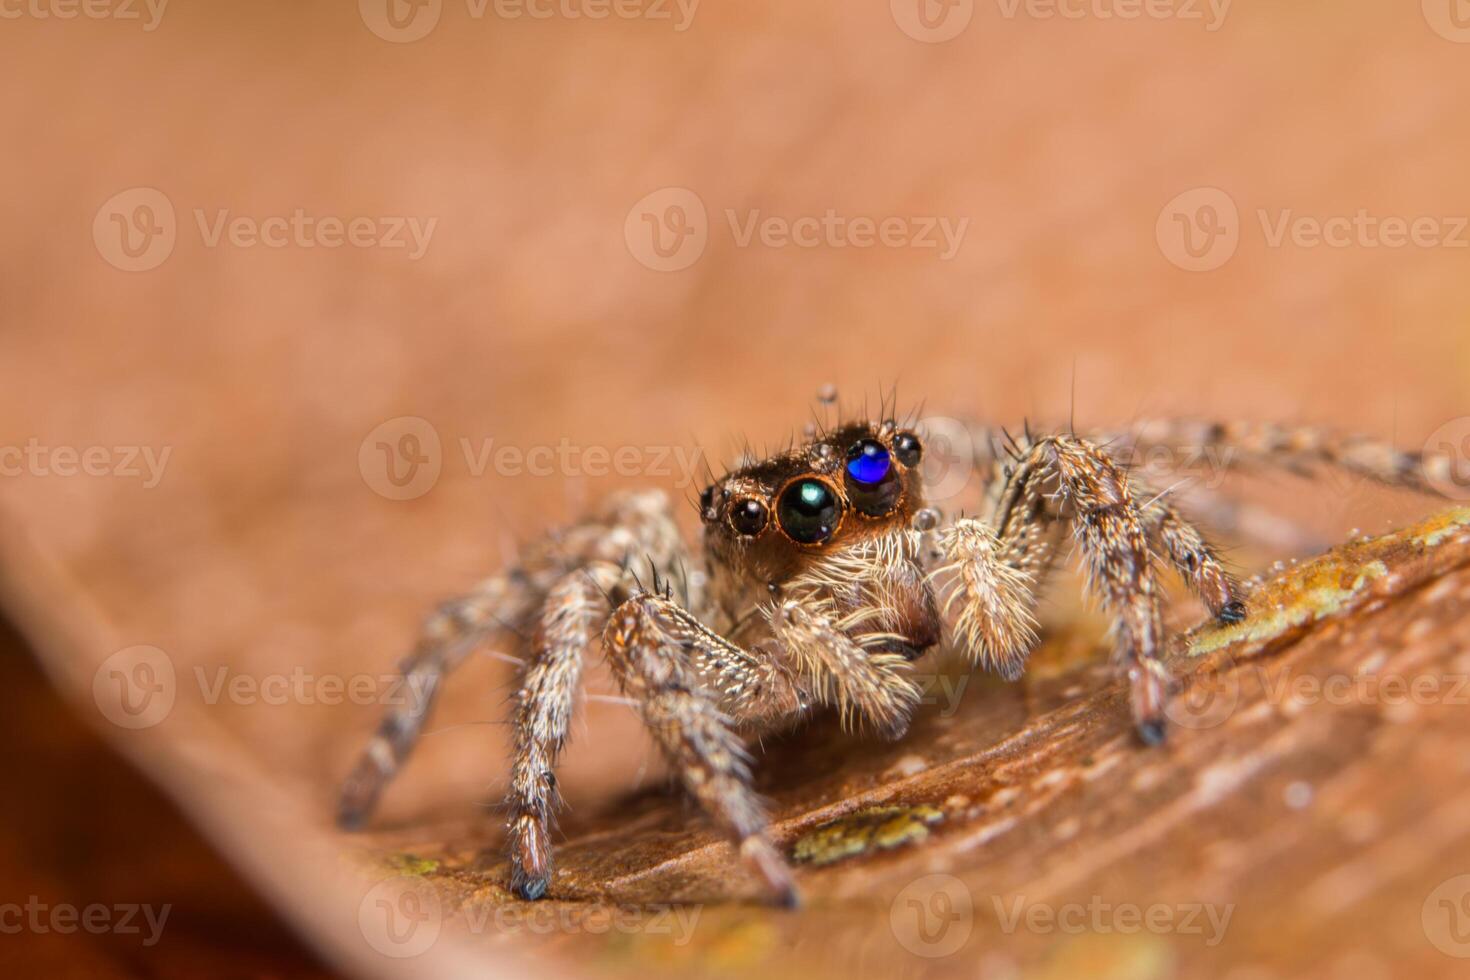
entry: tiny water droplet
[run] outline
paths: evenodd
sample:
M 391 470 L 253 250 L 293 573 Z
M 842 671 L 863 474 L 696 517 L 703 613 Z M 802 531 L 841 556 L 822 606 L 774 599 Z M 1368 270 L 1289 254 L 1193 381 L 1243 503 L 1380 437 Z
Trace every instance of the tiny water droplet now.
M 938 526 L 942 519 L 942 514 L 937 508 L 927 507 L 917 512 L 913 519 L 913 528 L 919 531 L 927 531 L 932 530 Z

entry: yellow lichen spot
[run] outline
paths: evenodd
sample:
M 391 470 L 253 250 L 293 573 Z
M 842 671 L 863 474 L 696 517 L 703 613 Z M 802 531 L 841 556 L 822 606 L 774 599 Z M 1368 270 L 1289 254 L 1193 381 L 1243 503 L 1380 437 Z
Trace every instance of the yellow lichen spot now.
M 1349 567 L 1335 553 L 1290 571 L 1267 585 L 1250 600 L 1247 618 L 1243 622 L 1229 626 L 1207 628 L 1193 638 L 1190 647 L 1191 655 L 1203 655 L 1240 640 L 1255 642 L 1272 639 L 1294 628 L 1339 612 L 1372 580 L 1386 575 L 1388 570 L 1382 561 L 1368 562 L 1355 569 Z
M 1460 528 L 1470 524 L 1470 508 L 1455 508 L 1446 511 L 1423 523 L 1416 529 L 1418 533 L 1415 539 L 1427 547 L 1435 547 Z
M 399 873 L 409 875 L 426 876 L 438 870 L 440 866 L 440 861 L 434 859 L 420 858 L 414 855 L 406 853 L 402 853 L 389 856 L 386 860 L 388 866 Z
M 1289 631 L 1340 612 L 1351 605 L 1368 584 L 1389 574 L 1388 560 L 1395 560 L 1409 544 L 1432 549 L 1470 522 L 1470 508 L 1453 508 L 1404 531 L 1351 541 L 1320 557 L 1284 571 L 1251 595 L 1247 602 L 1247 617 L 1243 622 L 1228 626 L 1208 625 L 1196 631 L 1190 639 L 1189 653 L 1198 657 L 1239 641 L 1258 642 L 1272 639 Z
M 875 849 L 888 850 L 929 837 L 929 827 L 943 820 L 945 814 L 938 808 L 927 804 L 907 807 L 894 806 L 867 808 L 818 827 L 799 838 L 793 847 L 793 857 L 796 861 L 820 866 L 867 853 Z

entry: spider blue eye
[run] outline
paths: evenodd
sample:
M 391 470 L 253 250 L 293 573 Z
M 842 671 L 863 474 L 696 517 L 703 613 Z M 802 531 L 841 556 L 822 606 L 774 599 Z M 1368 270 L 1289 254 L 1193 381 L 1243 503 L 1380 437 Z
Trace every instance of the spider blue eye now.
M 881 443 L 870 439 L 864 439 L 850 448 L 847 459 L 847 473 L 856 483 L 867 486 L 872 486 L 881 483 L 891 470 L 892 466 L 889 452 Z
M 862 439 L 853 445 L 847 452 L 846 475 L 847 496 L 858 512 L 869 517 L 884 517 L 892 513 L 898 505 L 902 491 L 902 484 L 891 454 L 883 444 L 873 439 Z

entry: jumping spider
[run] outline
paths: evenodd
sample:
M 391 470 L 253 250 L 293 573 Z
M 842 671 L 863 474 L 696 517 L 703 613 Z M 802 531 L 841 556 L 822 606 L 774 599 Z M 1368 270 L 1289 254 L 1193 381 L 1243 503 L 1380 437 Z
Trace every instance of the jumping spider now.
M 1230 463 L 1285 465 L 1299 472 L 1332 465 L 1382 483 L 1431 493 L 1425 471 L 1449 464 L 1368 440 L 1334 438 L 1313 429 L 1175 422 L 1145 423 L 1121 434 L 1054 434 L 1013 439 L 1001 430 L 979 430 L 976 445 L 1001 447 L 974 460 L 984 491 L 982 517 L 946 520 L 925 502 L 922 440 L 913 429 L 883 417 L 842 423 L 774 456 L 742 466 L 707 487 L 699 497 L 702 557 L 689 555 L 664 492 L 619 492 L 579 522 L 527 547 L 518 566 L 445 603 L 430 617 L 402 672 L 423 696 L 390 711 L 342 790 L 339 823 L 360 826 L 420 735 L 440 681 L 491 633 L 528 638 L 514 709 L 514 749 L 507 803 L 511 889 L 526 900 L 545 896 L 552 877 L 551 825 L 558 801 L 554 769 L 569 730 L 585 654 L 599 642 L 622 689 L 702 810 L 733 840 L 774 901 L 794 905 L 798 894 L 786 862 L 766 836 L 766 814 L 752 787 L 748 743 L 822 709 L 835 708 L 844 722 L 895 740 L 905 733 L 919 696 L 911 664 L 940 643 L 1014 680 L 1037 641 L 1035 607 L 1068 527 L 1091 591 L 1113 619 L 1113 661 L 1128 683 L 1134 727 L 1145 744 L 1163 741 L 1168 686 L 1155 557 L 1170 565 L 1222 623 L 1244 617 L 1241 588 L 1210 545 L 1172 501 L 1114 461 L 1118 448 L 1213 447 Z M 1229 510 L 1215 511 L 1216 521 L 1232 524 Z

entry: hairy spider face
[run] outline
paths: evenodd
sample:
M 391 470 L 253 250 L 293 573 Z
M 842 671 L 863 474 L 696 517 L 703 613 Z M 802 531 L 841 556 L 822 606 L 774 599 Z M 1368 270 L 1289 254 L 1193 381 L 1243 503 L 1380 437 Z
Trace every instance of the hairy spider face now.
M 924 504 L 919 466 L 923 451 L 918 436 L 890 421 L 848 423 L 803 445 L 741 468 L 704 490 L 699 507 L 705 527 L 706 549 L 712 560 L 742 578 L 777 584 L 801 572 L 808 564 L 833 551 L 908 526 Z

